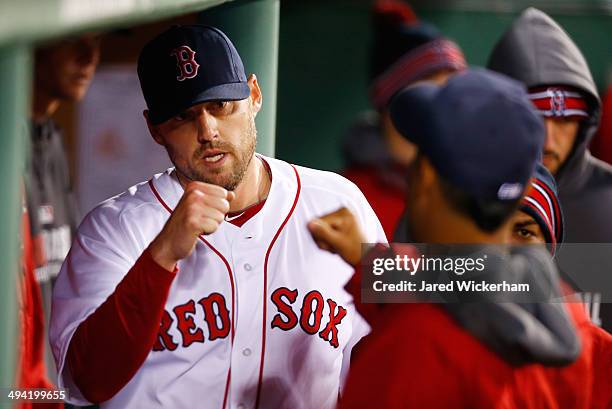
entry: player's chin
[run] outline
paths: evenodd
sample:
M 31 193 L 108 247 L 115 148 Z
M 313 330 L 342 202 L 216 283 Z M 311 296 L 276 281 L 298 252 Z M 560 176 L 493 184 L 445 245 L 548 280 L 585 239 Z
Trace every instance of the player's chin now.
M 225 173 L 223 174 L 211 175 L 207 178 L 207 182 L 213 184 L 220 186 L 224 188 L 229 191 L 235 190 L 240 181 L 235 180 L 230 173 Z
M 66 100 L 75 102 L 81 100 L 84 96 L 90 83 L 84 84 L 69 84 L 61 90 L 61 97 Z
M 231 166 L 225 166 L 221 167 L 216 167 L 212 169 L 208 169 L 200 167 L 198 169 L 198 179 L 205 182 L 221 186 L 225 188 L 227 187 L 225 186 L 231 184 L 232 176 L 233 172 Z
M 544 154 L 542 159 L 542 163 L 547 170 L 553 174 L 556 172 L 559 166 L 559 159 L 554 155 L 548 155 Z

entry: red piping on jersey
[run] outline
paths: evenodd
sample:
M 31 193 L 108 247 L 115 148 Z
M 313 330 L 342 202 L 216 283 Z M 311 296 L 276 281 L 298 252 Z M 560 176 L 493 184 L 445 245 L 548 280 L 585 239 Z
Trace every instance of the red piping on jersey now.
M 232 303 L 231 338 L 231 343 L 232 349 L 235 333 L 234 321 L 235 303 L 234 296 L 235 292 L 233 274 L 230 265 L 223 255 L 200 234 L 199 239 L 207 245 L 224 263 L 228 272 L 231 285 L 232 295 Z M 172 214 L 173 210 L 169 207 L 161 197 L 154 185 L 153 179 L 150 179 L 148 183 L 153 193 L 157 199 L 168 212 Z M 228 371 L 222 408 L 224 409 L 226 406 L 229 388 L 231 369 L 231 362 Z
M 259 377 L 256 398 L 255 405 L 255 409 L 259 408 L 260 397 L 263 377 L 265 348 L 266 342 L 267 298 L 267 272 L 269 255 L 277 239 L 292 215 L 296 207 L 301 191 L 301 181 L 297 170 L 294 165 L 291 165 L 296 175 L 297 189 L 293 204 L 288 214 L 276 233 L 269 246 L 266 253 L 264 265 L 264 276 L 263 299 L 263 314 L 262 337 L 262 345 L 260 361 Z
M 225 389 L 224 394 L 224 398 L 223 402 L 222 409 L 225 409 L 227 403 L 228 397 L 229 388 L 231 376 L 231 361 L 230 363 L 230 367 L 227 374 Z

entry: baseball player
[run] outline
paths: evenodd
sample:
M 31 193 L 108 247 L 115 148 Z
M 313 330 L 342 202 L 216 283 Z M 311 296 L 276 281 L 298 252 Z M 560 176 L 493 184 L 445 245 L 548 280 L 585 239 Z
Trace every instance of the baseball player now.
M 246 77 L 240 56 L 228 38 L 216 28 L 195 25 L 172 27 L 146 45 L 139 56 L 138 73 L 148 109 L 143 112 L 153 138 L 166 149 L 175 166 L 101 204 L 83 220 L 56 284 L 50 337 L 59 372 L 60 385 L 69 389 L 69 401 L 76 404 L 101 403 L 101 408 L 335 408 L 352 347 L 370 328 L 355 311 L 352 298 L 343 288 L 354 270 L 337 256 L 318 249 L 306 226 L 311 219 L 345 206 L 357 215 L 369 242 L 386 241 L 382 227 L 359 189 L 339 175 L 300 167 L 255 153 L 256 131 L 254 119 L 263 102 L 256 75 Z
M 342 143 L 342 151 L 347 165 L 342 174 L 357 185 L 364 194 L 379 218 L 388 237 L 392 236 L 404 211 L 407 192 L 405 172 L 416 157 L 417 147 L 400 135 L 391 121 L 388 106 L 393 96 L 404 87 L 423 81 L 432 81 L 442 84 L 451 76 L 467 67 L 463 53 L 456 43 L 442 35 L 436 27 L 419 19 L 409 5 L 402 0 L 378 0 L 373 3 L 371 11 L 372 27 L 372 41 L 369 54 L 369 83 L 368 96 L 372 109 L 359 114 L 345 134 Z
M 536 244 L 547 245 L 552 255 L 554 256 L 556 248 L 563 240 L 563 232 L 564 222 L 560 204 L 558 198 L 558 191 L 554 178 L 543 165 L 539 163 L 534 176 L 518 210 L 511 216 L 508 226 L 511 231 L 511 243 L 517 245 Z
M 589 323 L 580 305 L 555 302 L 496 302 L 483 293 L 479 302 L 383 304 L 376 312 L 379 323 L 363 344 L 351 370 L 341 406 L 346 409 L 377 408 L 601 408 L 609 406 L 609 336 Z M 409 177 L 410 191 L 420 193 L 408 197 L 409 231 L 417 243 L 502 243 L 508 238 L 509 219 L 529 183 L 544 140 L 544 128 L 520 83 L 487 71 L 469 70 L 455 76 L 444 86 L 425 84 L 407 88 L 397 95 L 391 105 L 392 120 L 400 132 L 419 146 L 420 153 Z M 548 255 L 540 247 L 524 246 L 490 264 L 496 252 L 488 252 L 487 272 L 533 284 L 552 283 L 550 289 L 557 294 L 557 273 Z M 335 251 L 354 266 L 359 261 L 356 249 L 360 246 L 359 228 L 348 210 L 324 216 L 311 229 L 318 242 Z M 601 361 L 594 359 L 598 352 L 602 352 Z

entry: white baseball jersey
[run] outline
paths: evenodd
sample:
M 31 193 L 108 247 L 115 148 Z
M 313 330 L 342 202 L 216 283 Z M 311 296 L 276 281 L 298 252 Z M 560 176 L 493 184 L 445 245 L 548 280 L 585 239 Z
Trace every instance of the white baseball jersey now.
M 291 165 L 279 160 L 261 157 L 270 165 L 272 182 L 268 198 L 260 211 L 240 227 L 224 221 L 215 233 L 201 237 L 193 253 L 178 263 L 179 271 L 171 286 L 157 343 L 133 378 L 110 400 L 102 404 L 101 408 L 224 408 L 250 409 L 267 408 L 334 408 L 346 373 L 352 346 L 370 330 L 354 308 L 353 299 L 343 288 L 354 272 L 340 257 L 318 249 L 307 228 L 308 221 L 346 206 L 355 214 L 369 242 L 387 242 L 382 227 L 365 198 L 355 185 L 336 174 Z M 69 403 L 88 404 L 73 382 L 65 361 L 70 340 L 79 325 L 103 303 L 160 231 L 183 194 L 183 190 L 172 168 L 101 204 L 85 218 L 60 273 L 54 293 L 50 338 L 59 373 L 59 386 L 69 388 Z M 189 333 L 203 331 L 203 342 L 194 342 Z

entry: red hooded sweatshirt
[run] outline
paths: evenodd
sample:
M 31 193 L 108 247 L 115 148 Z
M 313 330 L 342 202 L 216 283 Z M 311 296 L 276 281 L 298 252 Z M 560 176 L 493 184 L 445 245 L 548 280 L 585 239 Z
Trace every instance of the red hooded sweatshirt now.
M 360 343 L 340 404 L 341 409 L 375 408 L 394 409 L 407 408 L 430 409 L 462 408 L 477 409 L 545 409 L 612 408 L 612 336 L 592 323 L 588 318 L 581 302 L 565 304 L 581 343 L 580 354 L 573 363 L 558 368 L 535 363 L 514 367 L 486 346 L 468 331 L 461 327 L 441 305 L 420 303 L 402 304 L 357 304 L 359 311 L 373 325 L 372 333 Z M 352 293 L 357 294 L 360 278 L 358 273 L 346 288 Z

